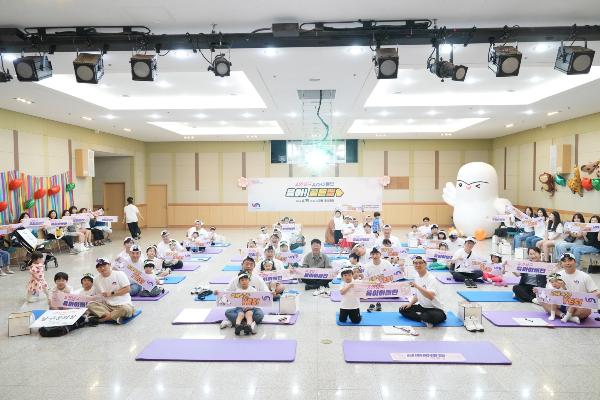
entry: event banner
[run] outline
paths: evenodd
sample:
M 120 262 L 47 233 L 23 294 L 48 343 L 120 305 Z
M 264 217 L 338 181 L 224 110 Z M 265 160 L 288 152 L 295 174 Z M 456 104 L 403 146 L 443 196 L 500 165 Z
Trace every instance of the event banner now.
M 565 290 L 550 288 L 539 288 L 537 291 L 537 297 L 539 301 L 547 304 L 551 304 L 586 308 L 596 310 L 598 305 L 598 296 L 594 293 L 590 293 L 576 292 Z
M 36 228 L 43 227 L 46 223 L 48 220 L 48 218 L 25 218 L 27 219 L 23 219 L 22 223 L 24 227 L 32 228 Z
M 405 282 L 376 283 L 363 282 L 359 281 L 355 281 L 352 288 L 348 292 L 351 296 L 359 298 L 376 298 L 399 297 L 407 297 L 411 295 L 411 288 L 409 283 Z
M 287 264 L 289 264 L 300 263 L 302 255 L 300 254 L 295 253 L 291 252 L 281 252 L 277 258 L 281 260 L 283 262 Z
M 380 178 L 374 177 L 327 177 L 323 178 L 313 177 L 303 178 L 258 178 L 249 180 L 248 191 L 248 211 L 333 211 L 337 209 L 344 211 L 381 211 L 382 203 L 383 187 L 380 182 Z
M 237 292 L 219 291 L 217 297 L 217 307 L 247 307 L 251 308 L 254 307 L 271 307 L 273 303 L 272 292 Z
M 67 220 L 63 219 L 49 219 L 48 221 L 48 225 L 51 227 L 65 227 L 69 225 L 71 223 Z
M 146 274 L 127 261 L 120 258 L 116 258 L 114 264 L 117 269 L 124 272 L 128 276 L 129 280 L 138 284 L 144 289 L 149 291 L 153 289 L 156 285 L 156 279 L 152 276 Z
M 286 269 L 284 270 L 261 271 L 257 274 L 262 278 L 264 282 L 268 283 L 271 282 L 278 282 L 286 280 L 290 280 L 294 278 L 291 275 L 289 270 Z
M 502 263 L 495 263 L 487 262 L 481 265 L 481 271 L 489 273 L 498 276 L 500 276 L 504 274 L 504 264 Z
M 86 312 L 87 308 L 74 308 L 76 309 L 58 310 L 47 310 L 37 319 L 30 325 L 30 328 L 52 327 L 61 326 L 67 326 L 72 325 Z
M 359 243 L 363 244 L 370 243 L 375 241 L 375 239 L 374 235 L 360 234 L 352 234 L 347 237 L 347 241 L 353 243 Z
M 485 266 L 487 262 L 487 260 L 483 258 L 475 256 L 471 256 L 471 257 L 467 259 L 462 261 L 462 266 L 472 271 L 475 270 L 482 270 Z
M 517 221 L 515 225 L 518 227 L 523 228 L 525 227 L 534 228 L 538 226 L 544 225 L 544 218 L 542 217 L 537 217 L 535 218 L 531 218 L 527 220 Z
M 397 281 L 405 278 L 404 271 L 401 267 L 392 267 L 392 269 L 384 269 L 383 273 L 378 275 L 370 276 L 368 279 L 369 282 L 388 283 Z
M 92 296 L 76 294 L 66 293 L 59 291 L 53 291 L 51 297 L 51 301 L 52 307 L 59 308 L 67 309 L 78 308 L 87 308 L 89 302 L 102 300 L 102 296 Z
M 399 257 L 406 256 L 408 253 L 408 248 L 406 247 L 379 247 L 379 249 L 382 255 L 382 257 L 386 258 L 393 257 Z
M 292 224 L 287 223 L 289 224 L 280 224 L 279 227 L 280 227 L 282 232 L 300 232 L 301 230 L 301 224 L 297 224 L 291 223 Z M 278 227 L 278 225 L 276 224 L 274 224 L 274 228 Z
M 576 233 L 583 232 L 600 232 L 600 223 L 586 223 L 568 222 L 564 222 L 564 230 L 568 232 Z
M 332 269 L 322 268 L 294 268 L 289 270 L 294 277 L 302 279 L 314 279 L 333 280 L 337 275 L 337 271 Z
M 430 259 L 434 259 L 441 260 L 449 261 L 453 258 L 453 253 L 449 251 L 438 250 L 434 249 L 427 249 L 426 252 L 426 257 Z
M 548 275 L 556 271 L 558 268 L 557 264 L 552 263 L 538 262 L 534 262 L 526 260 L 510 260 L 506 262 L 506 272 L 513 272 L 533 274 L 542 275 Z

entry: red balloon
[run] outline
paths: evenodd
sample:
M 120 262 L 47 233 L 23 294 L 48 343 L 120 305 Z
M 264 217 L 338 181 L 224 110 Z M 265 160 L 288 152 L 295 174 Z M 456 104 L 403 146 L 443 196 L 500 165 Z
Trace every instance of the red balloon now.
M 583 188 L 588 191 L 594 190 L 593 189 L 592 181 L 591 179 L 586 177 L 587 178 L 583 178 L 581 183 Z
M 0 212 L 2 212 L 6 210 L 8 206 L 7 202 L 3 201 L 1 202 L 0 203 Z
M 51 195 L 55 195 L 59 193 L 60 191 L 60 186 L 56 185 L 55 185 L 48 189 L 48 194 Z
M 14 179 L 10 181 L 9 182 L 9 190 L 14 190 L 18 188 L 22 185 L 23 182 L 22 179 Z
M 39 199 L 43 198 L 46 194 L 46 190 L 42 188 L 43 189 L 38 189 L 38 190 L 34 192 L 34 199 Z

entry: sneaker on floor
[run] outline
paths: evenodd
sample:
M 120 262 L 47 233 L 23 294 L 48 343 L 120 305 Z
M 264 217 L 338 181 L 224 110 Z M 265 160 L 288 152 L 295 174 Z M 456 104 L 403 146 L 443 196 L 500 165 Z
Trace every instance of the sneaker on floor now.
M 257 323 L 253 321 L 251 325 L 250 324 L 251 332 L 252 334 L 256 334 L 257 332 Z
M 239 336 L 244 328 L 244 326 L 240 324 L 235 326 L 235 335 Z
M 478 320 L 475 320 L 474 322 L 475 328 L 478 330 L 476 331 L 482 332 L 484 331 L 484 327 L 482 323 Z
M 7 276 L 7 275 L 4 271 L 0 270 L 0 276 Z
M 430 329 L 434 327 L 434 326 L 432 323 L 428 322 L 424 322 L 426 326 L 426 327 Z
M 318 289 L 313 292 L 313 296 L 318 296 L 322 294 L 323 292 L 324 294 L 324 287 L 319 287 Z
M 377 302 L 376 304 L 375 311 L 381 312 L 382 311 L 382 307 L 381 303 Z
M 4 271 L 7 274 L 15 274 L 14 270 L 13 272 L 9 267 L 6 267 Z
M 234 325 L 228 319 L 224 319 L 226 320 L 221 321 L 220 325 L 220 329 L 223 329 L 230 328 Z
M 117 323 L 115 324 L 122 325 L 124 322 L 125 318 L 123 317 L 118 317 L 115 322 Z
M 374 304 L 370 304 L 367 310 L 367 312 L 370 312 L 368 313 L 375 311 L 376 306 Z
M 71 250 L 70 248 L 69 254 L 71 255 L 75 255 L 79 254 L 79 251 L 75 250 L 73 247 Z
M 465 329 L 470 332 L 476 332 L 477 330 L 474 321 L 472 317 L 467 317 L 466 319 L 465 317 L 464 323 Z

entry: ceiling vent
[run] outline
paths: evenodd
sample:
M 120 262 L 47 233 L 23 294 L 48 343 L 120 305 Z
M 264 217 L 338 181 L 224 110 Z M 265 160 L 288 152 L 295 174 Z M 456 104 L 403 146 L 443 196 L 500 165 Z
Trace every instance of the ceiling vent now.
M 335 99 L 336 90 L 298 90 L 298 96 L 301 101 L 307 101 L 314 100 L 318 101 L 320 97 L 320 93 L 322 93 L 322 100 L 331 100 Z

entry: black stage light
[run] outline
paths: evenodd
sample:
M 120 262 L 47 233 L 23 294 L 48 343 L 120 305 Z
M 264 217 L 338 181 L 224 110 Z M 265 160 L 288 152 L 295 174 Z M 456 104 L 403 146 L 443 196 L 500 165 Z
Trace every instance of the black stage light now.
M 587 43 L 585 47 L 579 46 L 560 46 L 557 54 L 554 68 L 569 75 L 586 74 L 590 72 L 595 52 L 594 50 L 587 48 Z
M 488 66 L 496 75 L 498 77 L 517 76 L 519 73 L 522 57 L 522 53 L 515 46 L 500 46 L 492 47 L 491 45 L 488 56 Z
M 77 82 L 82 83 L 86 83 L 97 84 L 104 74 L 104 68 L 102 54 L 83 53 L 79 53 L 73 63 Z
M 213 71 L 215 75 L 221 77 L 230 76 L 231 67 L 232 63 L 227 60 L 224 54 L 218 54 L 214 59 L 212 65 L 208 67 L 208 71 Z
M 52 76 L 52 64 L 45 55 L 41 56 L 27 56 L 19 58 L 13 61 L 15 72 L 19 81 L 27 82 L 34 81 L 38 81 Z
M 430 72 L 443 79 L 450 78 L 455 81 L 464 81 L 467 73 L 468 67 L 461 65 L 455 65 L 451 62 L 447 61 L 439 61 L 430 65 Z
M 132 56 L 130 60 L 132 77 L 132 80 L 137 81 L 154 81 L 156 76 L 157 68 L 157 60 L 156 56 L 150 55 L 137 54 Z
M 374 57 L 373 56 L 373 61 L 375 66 L 375 70 L 377 75 L 377 79 L 393 79 L 397 78 L 398 68 L 399 63 L 398 50 L 394 48 L 378 48 Z

